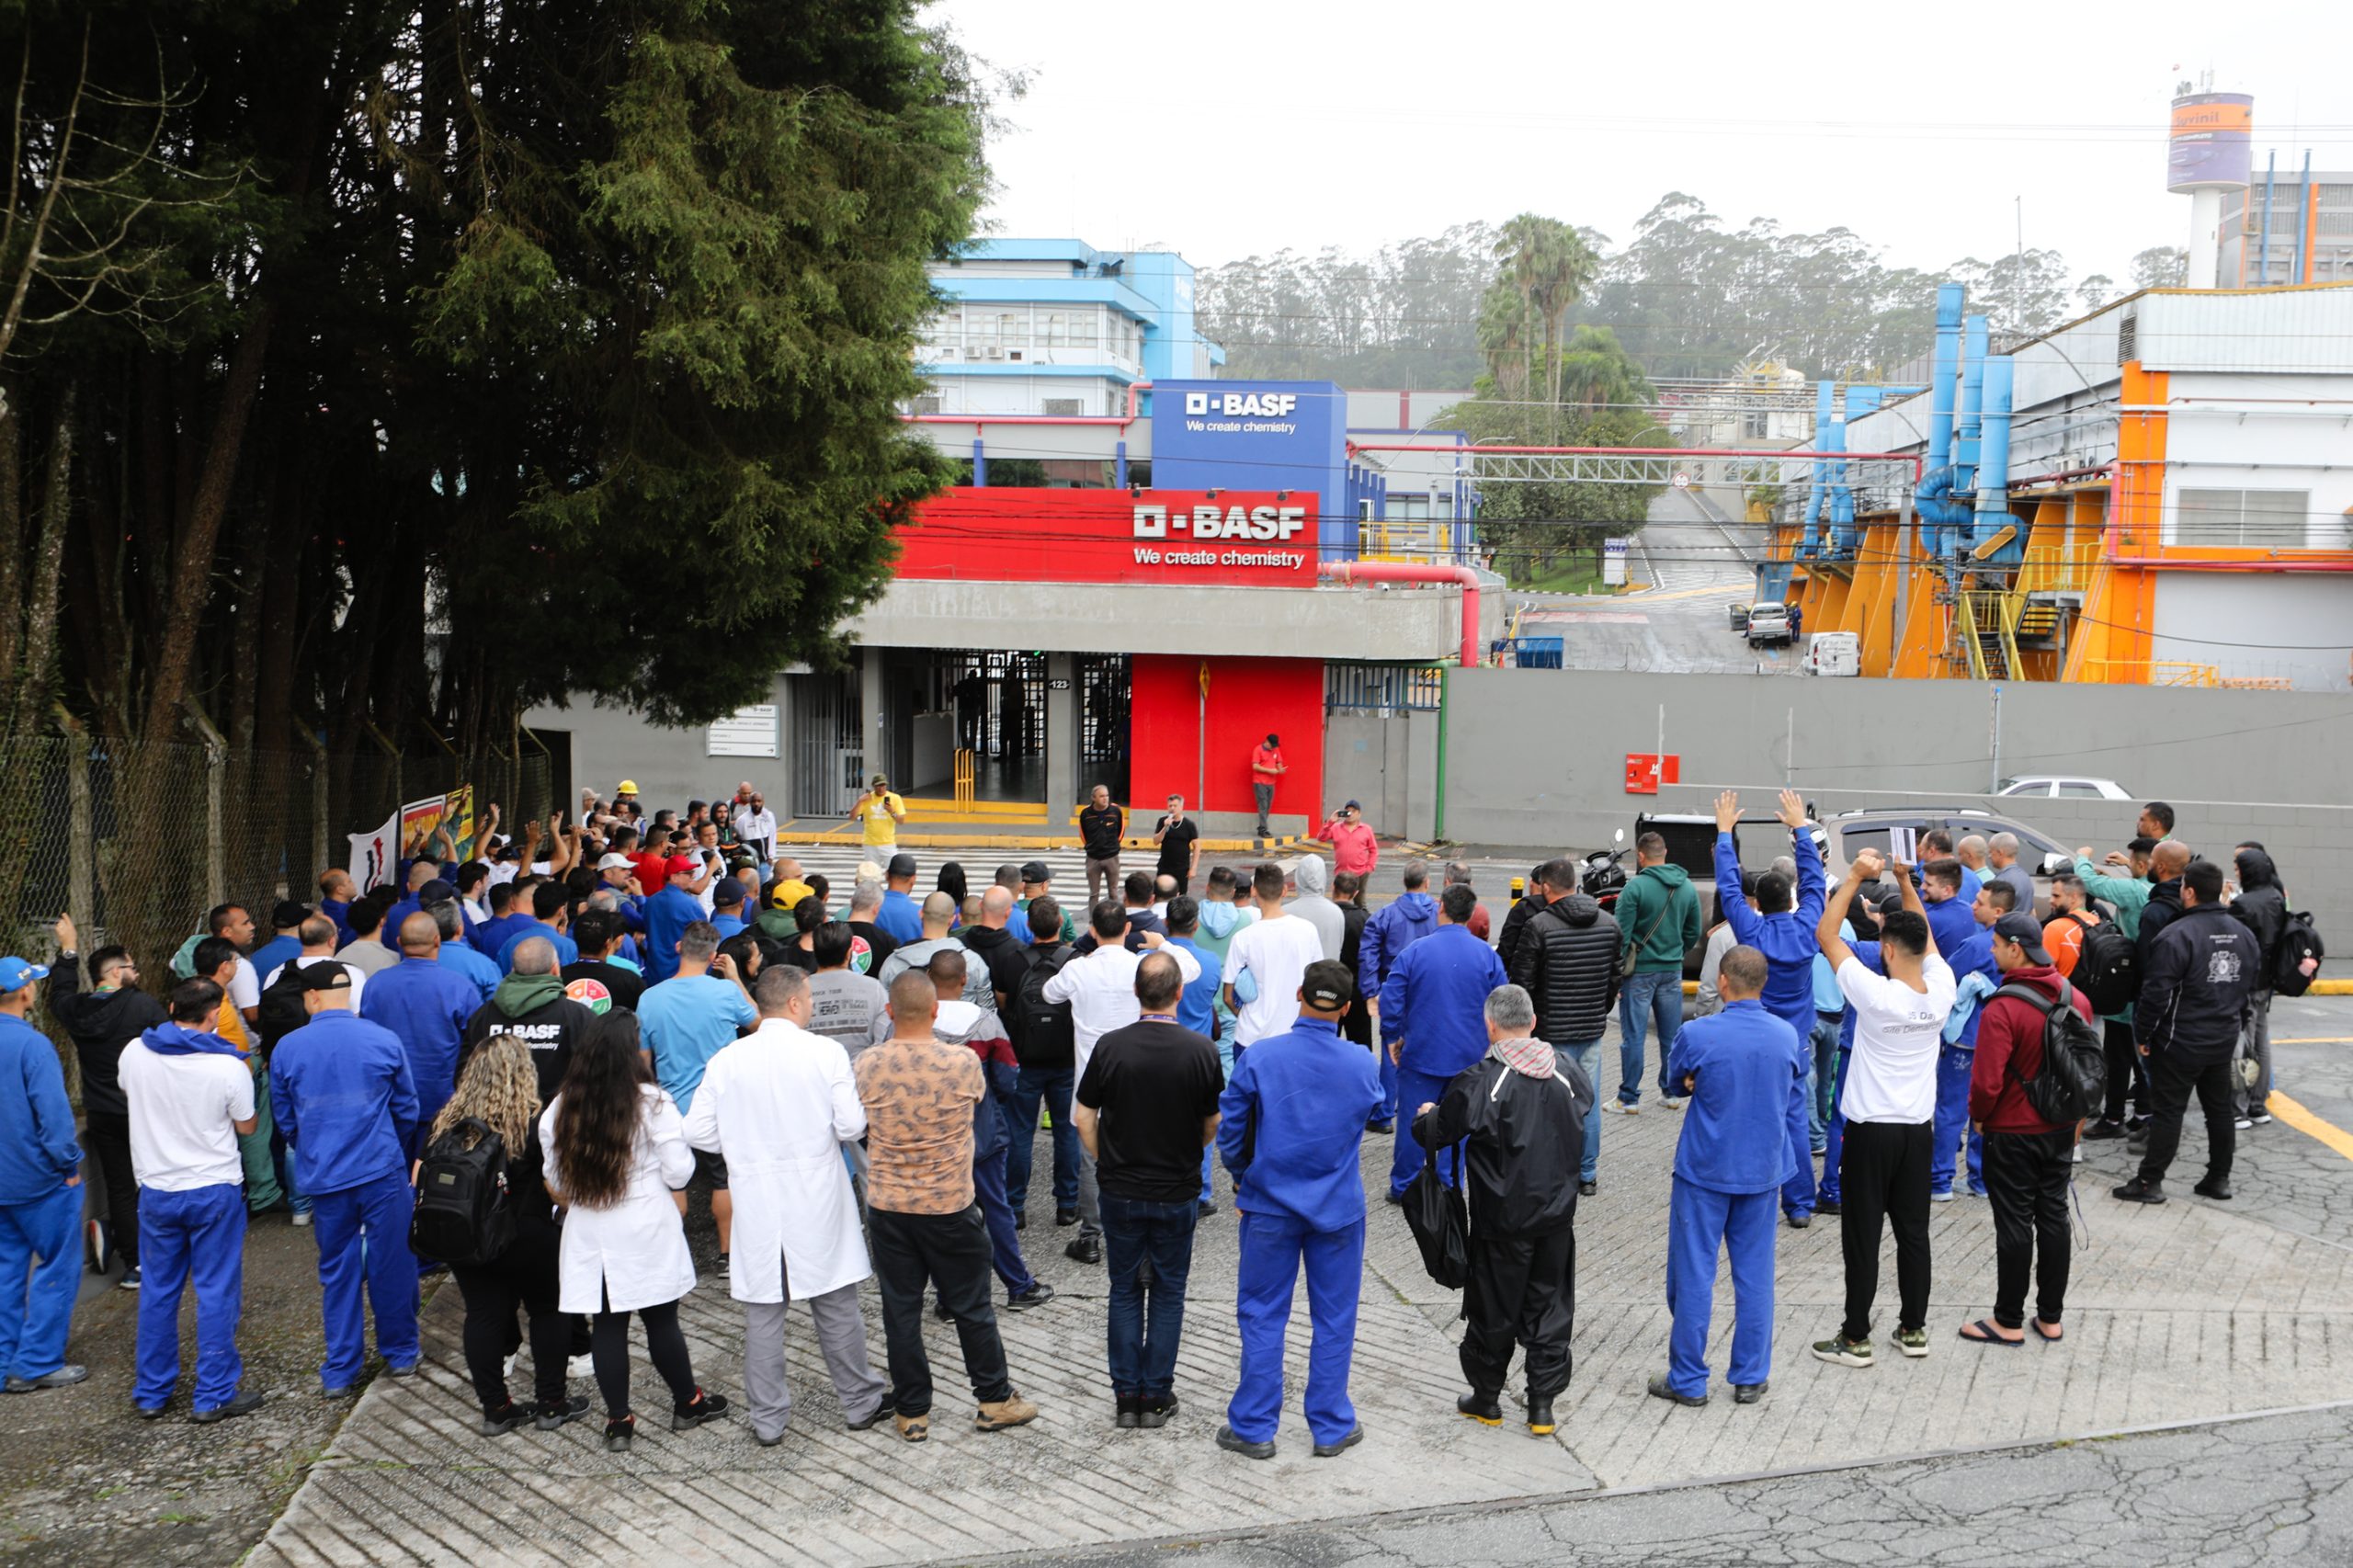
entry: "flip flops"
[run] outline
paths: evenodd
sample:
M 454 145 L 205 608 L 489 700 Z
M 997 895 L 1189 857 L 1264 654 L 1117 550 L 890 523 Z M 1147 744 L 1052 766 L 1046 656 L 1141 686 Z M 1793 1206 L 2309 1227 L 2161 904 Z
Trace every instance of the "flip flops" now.
M 2013 1340 L 2001 1337 L 1990 1321 L 1981 1319 L 1959 1330 L 1959 1337 L 1968 1342 L 2001 1347 L 2019 1347 L 2024 1340 Z
M 2041 1324 L 2041 1320 L 2038 1319 L 2029 1319 L 2027 1325 L 2029 1331 L 2047 1344 L 2060 1344 L 2064 1338 L 2064 1330 L 2063 1326 L 2058 1332 L 2046 1332 Z

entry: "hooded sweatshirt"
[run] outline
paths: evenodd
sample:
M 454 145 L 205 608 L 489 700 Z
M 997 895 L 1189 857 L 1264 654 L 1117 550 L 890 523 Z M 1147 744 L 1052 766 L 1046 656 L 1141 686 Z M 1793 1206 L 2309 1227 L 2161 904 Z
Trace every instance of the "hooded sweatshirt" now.
M 1338 906 L 1327 895 L 1328 873 L 1321 855 L 1308 854 L 1298 862 L 1295 874 L 1299 896 L 1291 903 L 1290 913 L 1307 920 L 1317 933 L 1325 960 L 1338 958 L 1345 933 L 1345 919 Z
M 1665 863 L 1642 868 L 1620 895 L 1615 910 L 1624 941 L 1640 947 L 1634 971 L 1638 973 L 1680 972 L 1685 952 L 1700 943 L 1704 931 L 1699 898 L 1686 872 L 1679 867 Z
M 52 967 L 46 1004 L 74 1041 L 82 1077 L 85 1110 L 93 1115 L 128 1115 L 127 1102 L 119 1083 L 117 1065 L 124 1046 L 147 1029 L 168 1021 L 167 1010 L 153 996 L 134 988 L 82 992 L 78 962 L 60 962 Z
M 1360 938 L 1358 977 L 1359 994 L 1368 997 L 1378 995 L 1398 957 L 1408 945 L 1438 929 L 1438 911 L 1435 900 L 1424 891 L 1406 892 L 1370 916 Z

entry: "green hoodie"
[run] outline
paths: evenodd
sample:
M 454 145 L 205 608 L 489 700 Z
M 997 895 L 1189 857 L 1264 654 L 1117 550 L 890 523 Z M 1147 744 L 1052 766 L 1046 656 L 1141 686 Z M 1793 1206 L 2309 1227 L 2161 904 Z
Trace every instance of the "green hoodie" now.
M 520 1019 L 564 995 L 564 983 L 558 975 L 510 973 L 500 982 L 494 994 L 493 1003 L 508 1020 Z
M 1699 898 L 1683 869 L 1665 863 L 1643 868 L 1619 896 L 1616 913 L 1623 942 L 1639 946 L 1636 973 L 1681 972 L 1687 950 L 1701 942 L 1704 930 Z
M 760 913 L 755 924 L 759 932 L 779 942 L 790 942 L 798 938 L 799 931 L 796 916 L 790 911 L 772 907 Z

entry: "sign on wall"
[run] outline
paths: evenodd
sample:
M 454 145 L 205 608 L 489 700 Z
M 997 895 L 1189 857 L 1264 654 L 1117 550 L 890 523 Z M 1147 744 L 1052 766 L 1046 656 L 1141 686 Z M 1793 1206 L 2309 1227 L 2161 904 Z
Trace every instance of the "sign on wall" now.
M 748 706 L 708 726 L 707 756 L 773 758 L 779 756 L 778 723 L 778 705 L 771 703 Z
M 899 529 L 898 575 L 911 579 L 1290 586 L 1311 586 L 1316 574 L 1316 496 L 1311 492 L 966 488 L 955 489 L 920 506 L 913 522 Z

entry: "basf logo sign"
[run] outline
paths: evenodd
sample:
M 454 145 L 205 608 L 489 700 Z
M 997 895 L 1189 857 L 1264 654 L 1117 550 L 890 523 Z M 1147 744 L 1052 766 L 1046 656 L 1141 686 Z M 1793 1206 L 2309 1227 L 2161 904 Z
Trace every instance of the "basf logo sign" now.
M 898 576 L 938 579 L 1313 587 L 1317 557 L 1313 495 L 1290 491 L 1081 490 L 1076 489 L 957 488 L 922 503 L 899 532 Z
M 1185 420 L 1188 430 L 1206 434 L 1232 433 L 1290 436 L 1297 431 L 1296 413 L 1300 400 L 1298 393 L 1236 391 L 1229 392 L 1189 391 L 1185 393 Z

